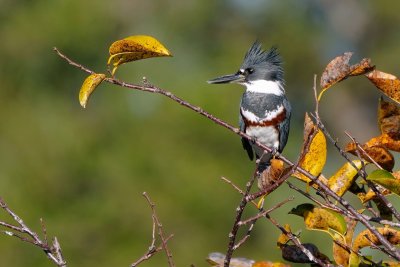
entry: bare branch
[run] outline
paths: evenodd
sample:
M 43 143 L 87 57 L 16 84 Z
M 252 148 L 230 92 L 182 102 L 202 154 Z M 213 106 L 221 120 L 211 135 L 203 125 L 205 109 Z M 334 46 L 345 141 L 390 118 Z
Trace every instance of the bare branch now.
M 239 205 L 236 209 L 236 217 L 231 231 L 229 234 L 229 240 L 228 247 L 225 259 L 224 260 L 224 267 L 228 267 L 230 266 L 230 262 L 233 252 L 235 248 L 235 242 L 238 231 L 240 226 L 239 225 L 242 215 L 246 206 L 249 201 L 247 197 L 256 179 L 257 175 L 257 170 L 255 170 L 252 177 L 248 183 L 246 185 L 246 190 L 243 195 L 241 201 Z
M 0 200 L 0 207 L 8 213 L 19 226 L 17 226 L 4 222 L 0 221 L 0 225 L 13 231 L 1 231 L 9 236 L 12 236 L 17 238 L 24 242 L 32 244 L 38 247 L 43 250 L 49 259 L 54 262 L 57 266 L 62 267 L 66 267 L 67 265 L 66 261 L 65 261 L 61 252 L 61 248 L 58 241 L 55 237 L 51 245 L 47 242 L 47 231 L 41 218 L 42 231 L 45 237 L 44 241 L 41 240 L 38 234 L 30 229 L 19 216 L 10 209 L 1 197 Z
M 161 241 L 162 250 L 164 250 L 166 254 L 168 260 L 168 264 L 170 267 L 174 267 L 175 265 L 173 261 L 172 255 L 167 245 L 167 242 L 169 238 L 165 238 L 163 230 L 163 227 L 156 213 L 155 209 L 155 205 L 151 200 L 147 193 L 143 191 L 143 195 L 146 199 L 149 204 L 152 211 L 153 226 L 153 230 L 152 235 L 153 237 L 151 245 L 149 248 L 149 251 L 141 258 L 146 257 L 146 255 L 150 255 L 148 258 L 150 258 L 157 251 L 153 252 L 155 250 L 154 244 L 155 244 L 154 225 L 156 225 L 158 230 L 158 236 L 160 237 Z M 172 237 L 173 235 L 169 236 Z

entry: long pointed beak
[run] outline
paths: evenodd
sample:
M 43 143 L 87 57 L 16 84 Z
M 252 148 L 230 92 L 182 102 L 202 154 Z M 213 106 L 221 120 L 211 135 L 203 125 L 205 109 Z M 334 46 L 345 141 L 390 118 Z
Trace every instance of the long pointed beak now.
M 245 76 L 242 74 L 229 74 L 231 75 L 226 75 L 212 79 L 207 81 L 210 84 L 216 84 L 233 83 L 240 83 L 245 81 Z

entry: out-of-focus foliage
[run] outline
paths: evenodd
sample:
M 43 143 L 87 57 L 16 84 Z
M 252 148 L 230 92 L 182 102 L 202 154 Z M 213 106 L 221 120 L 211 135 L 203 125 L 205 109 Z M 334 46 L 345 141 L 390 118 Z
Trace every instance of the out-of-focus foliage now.
M 238 103 L 243 88 L 212 88 L 204 82 L 217 74 L 237 70 L 248 46 L 258 37 L 266 44 L 278 46 L 285 62 L 286 90 L 294 108 L 290 138 L 284 152 L 285 156 L 295 159 L 301 146 L 304 111 L 313 108 L 312 75 L 321 70 L 328 59 L 346 51 L 355 51 L 355 57 L 368 56 L 385 71 L 398 75 L 399 33 L 400 18 L 397 11 L 400 3 L 389 1 L 242 1 L 238 0 L 224 1 L 151 1 L 126 0 L 106 1 L 26 1 L 0 0 L 0 119 L 0 195 L 31 225 L 40 229 L 39 216 L 45 220 L 50 235 L 57 235 L 70 266 L 127 266 L 147 250 L 151 236 L 151 214 L 140 192 L 147 191 L 156 203 L 165 228 L 176 235 L 170 243 L 177 265 L 202 265 L 210 251 L 217 251 L 226 246 L 227 236 L 239 195 L 218 178 L 223 175 L 240 184 L 247 180 L 254 167 L 243 152 L 238 137 L 161 97 L 117 88 L 97 91 L 89 110 L 83 111 L 74 99 L 84 75 L 55 56 L 51 47 L 56 46 L 73 58 L 99 72 L 104 70 L 104 57 L 111 42 L 124 36 L 146 33 L 160 38 L 176 56 L 165 61 L 148 60 L 119 69 L 119 78 L 140 84 L 144 75 L 152 83 L 166 88 L 233 124 L 237 123 Z M 342 89 L 353 85 L 349 80 L 330 93 L 330 98 L 341 101 L 324 101 L 320 111 L 326 122 L 343 143 L 347 141 L 341 131 L 346 128 L 364 142 L 377 128 L 371 124 L 378 92 L 356 86 L 354 91 Z M 40 251 L 5 237 L 0 238 L 1 263 L 5 266 L 47 266 L 51 265 Z M 251 258 L 279 261 L 281 256 L 268 237 L 279 235 L 272 225 L 260 224 L 247 244 L 236 253 Z M 283 186 L 268 197 L 267 205 L 281 199 L 288 187 Z M 161 254 L 142 266 L 159 266 L 166 262 Z M 301 239 L 315 242 L 326 239 L 304 231 Z M 288 218 L 284 211 L 274 213 L 278 220 Z M 325 171 L 332 171 L 335 161 L 333 157 Z M 323 252 L 328 254 L 331 248 L 327 246 Z M 373 85 L 365 81 L 365 87 Z

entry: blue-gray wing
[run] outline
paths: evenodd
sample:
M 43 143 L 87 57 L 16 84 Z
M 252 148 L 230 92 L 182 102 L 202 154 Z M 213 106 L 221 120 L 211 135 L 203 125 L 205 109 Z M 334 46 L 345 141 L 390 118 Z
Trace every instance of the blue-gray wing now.
M 241 138 L 243 148 L 247 151 L 248 157 L 249 155 L 250 160 L 253 160 L 254 156 L 254 155 L 251 144 L 250 144 L 249 140 L 245 139 L 246 138 Z M 239 126 L 241 131 L 244 132 L 246 131 L 246 127 L 241 115 L 239 117 Z
M 279 145 L 279 150 L 280 154 L 283 150 L 287 142 L 289 134 L 290 127 L 291 107 L 290 103 L 289 102 L 286 98 L 284 98 L 283 103 L 283 105 L 286 111 L 286 118 L 279 124 L 279 128 L 280 136 L 279 135 L 280 140 Z

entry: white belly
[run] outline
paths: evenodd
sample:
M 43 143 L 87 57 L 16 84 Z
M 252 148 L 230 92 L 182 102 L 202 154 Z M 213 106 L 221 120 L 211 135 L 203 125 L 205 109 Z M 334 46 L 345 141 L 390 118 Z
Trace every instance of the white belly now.
M 273 148 L 278 149 L 279 147 L 279 136 L 278 132 L 275 127 L 271 126 L 266 127 L 252 126 L 248 126 L 246 130 L 247 134 L 266 146 L 272 149 Z M 263 150 L 255 146 L 253 146 L 254 149 L 256 153 L 260 158 L 261 154 L 262 156 Z

